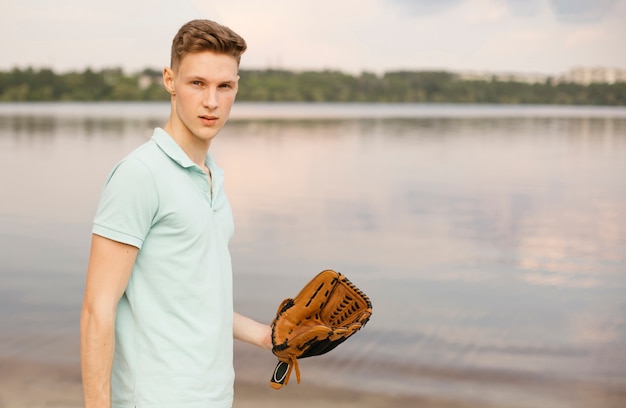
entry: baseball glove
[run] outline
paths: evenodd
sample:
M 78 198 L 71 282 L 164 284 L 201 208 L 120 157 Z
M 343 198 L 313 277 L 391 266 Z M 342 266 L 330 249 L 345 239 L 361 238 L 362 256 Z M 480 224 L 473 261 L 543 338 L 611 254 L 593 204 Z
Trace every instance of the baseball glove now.
M 287 385 L 293 368 L 295 368 L 297 382 L 300 383 L 300 373 L 297 359 L 325 354 L 332 350 L 355 333 L 367 323 L 372 313 L 372 305 L 368 297 L 343 275 L 332 270 L 325 270 L 313 278 L 299 293 L 295 298 L 285 299 L 280 305 L 271 326 L 272 330 L 273 353 L 277 356 L 279 361 L 274 371 L 270 384 L 273 389 L 280 389 L 283 385 Z

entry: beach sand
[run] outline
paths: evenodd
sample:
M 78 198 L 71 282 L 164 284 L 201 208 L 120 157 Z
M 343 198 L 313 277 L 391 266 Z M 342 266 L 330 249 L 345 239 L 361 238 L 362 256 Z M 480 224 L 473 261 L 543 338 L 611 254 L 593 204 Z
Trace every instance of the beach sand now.
M 323 388 L 304 384 L 292 384 L 280 390 L 272 390 L 267 383 L 254 383 L 244 380 L 238 380 L 235 385 L 235 397 L 234 408 L 306 407 L 373 408 L 393 407 L 398 408 L 412 407 L 429 408 L 516 408 L 522 406 L 514 401 L 496 404 L 487 404 L 474 401 L 464 401 L 435 397 L 407 397 Z M 13 359 L 0 359 L 0 408 L 75 408 L 82 407 L 82 394 L 79 367 L 75 365 L 68 365 L 26 361 Z M 622 388 L 607 393 L 606 389 L 578 389 L 571 398 L 579 403 L 572 405 L 568 404 L 559 406 L 581 406 L 599 408 L 614 408 L 626 406 L 626 391 Z
M 82 406 L 82 394 L 79 368 L 74 366 L 4 359 L 0 361 L 0 408 L 75 408 Z M 277 391 L 270 388 L 268 384 L 255 384 L 237 381 L 235 387 L 235 399 L 234 408 L 304 407 L 379 408 L 385 407 L 464 408 L 477 407 L 477 405 L 465 404 L 460 402 L 417 398 L 407 398 L 319 388 L 302 384 L 294 384 Z

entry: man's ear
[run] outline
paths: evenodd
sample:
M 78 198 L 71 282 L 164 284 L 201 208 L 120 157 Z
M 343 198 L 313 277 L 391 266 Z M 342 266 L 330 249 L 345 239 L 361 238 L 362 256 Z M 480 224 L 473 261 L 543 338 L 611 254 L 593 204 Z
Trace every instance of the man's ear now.
M 174 73 L 171 68 L 166 67 L 163 71 L 163 83 L 166 90 L 173 96 L 175 96 L 175 90 Z
M 240 77 L 238 74 L 234 85 L 235 91 L 236 92 L 238 92 L 238 85 L 240 78 Z

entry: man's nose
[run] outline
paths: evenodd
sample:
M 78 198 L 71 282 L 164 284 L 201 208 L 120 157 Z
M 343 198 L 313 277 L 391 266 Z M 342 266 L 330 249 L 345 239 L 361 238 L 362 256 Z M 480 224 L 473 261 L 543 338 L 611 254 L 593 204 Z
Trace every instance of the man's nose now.
M 207 88 L 204 95 L 203 102 L 204 106 L 210 109 L 214 109 L 217 108 L 218 104 L 217 99 L 217 93 L 216 89 L 208 88 Z

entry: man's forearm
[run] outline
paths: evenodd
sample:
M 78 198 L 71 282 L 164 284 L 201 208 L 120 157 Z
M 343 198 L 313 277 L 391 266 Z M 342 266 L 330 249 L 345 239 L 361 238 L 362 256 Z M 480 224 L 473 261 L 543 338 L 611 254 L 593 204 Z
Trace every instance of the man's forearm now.
M 81 368 L 85 408 L 111 408 L 111 374 L 114 350 L 114 316 L 100 317 L 87 307 L 83 307 L 81 318 Z
M 240 314 L 235 312 L 233 318 L 233 334 L 235 338 L 268 350 L 272 349 L 271 332 L 270 326 L 258 322 Z

